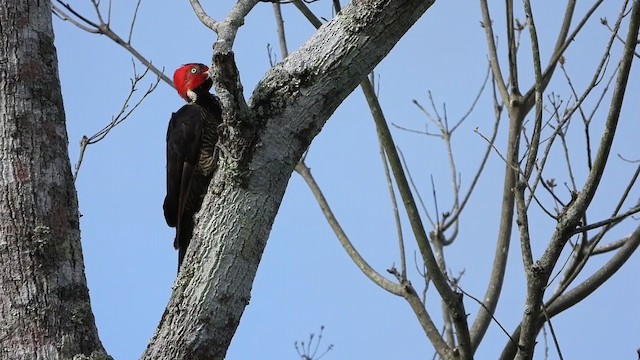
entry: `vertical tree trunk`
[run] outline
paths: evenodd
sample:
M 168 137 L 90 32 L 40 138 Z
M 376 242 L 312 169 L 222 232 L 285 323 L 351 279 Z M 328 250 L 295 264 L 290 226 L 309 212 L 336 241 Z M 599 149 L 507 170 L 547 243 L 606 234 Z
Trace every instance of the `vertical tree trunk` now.
M 72 177 L 67 148 L 68 142 L 54 45 L 51 14 L 49 1 L 31 0 L 0 0 L 0 359 L 81 359 L 80 354 L 106 357 L 98 335 L 91 309 L 84 271 L 80 239 L 77 199 Z

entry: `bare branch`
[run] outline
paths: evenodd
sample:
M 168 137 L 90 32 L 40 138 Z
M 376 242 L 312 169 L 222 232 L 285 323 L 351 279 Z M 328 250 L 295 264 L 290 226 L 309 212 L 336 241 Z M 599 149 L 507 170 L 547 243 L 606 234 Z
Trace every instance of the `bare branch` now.
M 567 210 L 565 224 L 576 222 L 591 201 L 596 191 L 601 180 L 615 134 L 624 97 L 627 85 L 629 73 L 633 59 L 633 51 L 635 47 L 636 37 L 640 23 L 640 4 L 634 2 L 627 38 L 627 45 L 620 63 L 618 75 L 605 125 L 605 130 L 599 147 L 595 157 L 593 166 L 582 190 L 579 194 L 575 202 Z
M 218 31 L 218 22 L 208 15 L 202 7 L 199 0 L 189 0 L 194 12 L 198 18 L 204 25 L 212 30 L 217 33 Z
M 377 129 L 387 155 L 401 196 L 420 251 L 431 279 L 443 299 L 451 307 L 451 311 L 458 315 L 454 320 L 460 343 L 461 352 L 469 351 L 470 347 L 466 322 L 466 314 L 461 300 L 449 286 L 446 276 L 439 268 L 430 245 L 412 194 L 402 167 L 398 154 L 381 109 L 368 79 L 361 83 L 361 87 L 370 106 Z
M 620 269 L 636 250 L 640 245 L 640 227 L 639 227 L 627 238 L 625 243 L 619 251 L 602 267 L 582 283 L 570 291 L 552 301 L 547 301 L 544 305 L 548 317 L 551 318 L 570 308 L 583 300 L 596 290 Z M 513 359 L 517 351 L 518 345 L 508 341 L 500 357 L 501 360 Z M 511 335 L 512 338 L 520 338 L 522 324 L 521 323 Z M 538 327 L 537 333 L 544 323 L 544 315 L 540 312 L 537 323 Z
M 552 302 L 546 304 L 547 311 L 550 316 L 554 316 L 578 303 L 592 293 L 617 272 L 636 250 L 640 244 L 640 226 L 628 237 L 624 239 L 625 243 L 608 262 L 587 279 L 571 290 L 557 298 Z
M 361 84 L 364 93 L 372 113 L 380 139 L 386 153 L 409 219 L 427 270 L 438 291 L 456 315 L 454 321 L 460 342 L 459 350 L 464 357 L 469 356 L 470 344 L 466 322 L 466 315 L 462 301 L 452 290 L 449 286 L 446 277 L 439 269 L 431 248 L 411 191 L 395 146 L 373 88 L 369 80 L 365 79 Z M 451 351 L 444 343 L 439 345 L 431 338 L 436 336 L 431 333 L 433 329 L 429 325 L 429 330 L 424 329 L 441 356 Z M 411 302 L 419 299 L 416 293 L 415 300 L 410 297 L 406 297 L 420 320 L 421 316 L 417 311 L 417 303 Z M 435 334 L 442 340 L 436 329 Z M 419 308 L 423 308 L 422 302 Z M 420 323 L 424 326 L 422 319 Z
M 311 174 L 310 169 L 303 163 L 301 162 L 296 165 L 296 170 L 303 178 L 313 193 L 322 211 L 344 249 L 358 267 L 369 279 L 382 288 L 395 295 L 403 297 L 408 301 L 414 311 L 428 338 L 436 348 L 441 355 L 451 351 L 447 346 L 437 330 L 419 297 L 409 282 L 400 274 L 393 269 L 387 271 L 397 276 L 401 284 L 395 284 L 385 278 L 373 269 L 361 256 L 353 246 L 346 235 L 333 214 L 322 192 Z
M 97 25 L 94 24 L 90 21 L 82 17 L 70 8 L 69 7 L 70 12 L 74 13 L 86 23 L 90 26 L 86 26 L 78 21 L 77 21 L 68 15 L 63 11 L 52 3 L 51 5 L 53 13 L 59 18 L 64 21 L 68 21 L 73 25 L 84 31 L 95 34 L 100 34 L 100 30 L 99 30 Z
M 542 74 L 543 82 L 543 91 L 548 86 L 554 71 L 564 52 L 574 40 L 577 35 L 592 15 L 605 0 L 597 0 L 594 4 L 587 12 L 570 35 L 566 38 L 566 33 L 569 29 L 576 2 L 575 0 L 569 0 L 563 23 L 555 48 L 552 58 Z M 529 109 L 534 105 L 535 99 L 535 85 L 523 96 L 523 106 L 525 109 Z
M 608 30 L 612 32 L 612 34 L 615 34 L 616 39 L 620 41 L 623 45 L 624 43 L 624 39 L 621 38 L 615 30 L 610 27 L 606 18 L 601 18 L 600 20 L 601 24 L 607 28 Z M 636 51 L 634 51 L 634 55 L 639 58 L 640 58 L 640 54 Z
M 640 163 L 640 159 L 633 160 L 622 156 L 621 154 L 617 154 L 617 155 L 622 161 L 630 163 Z
M 218 38 L 214 45 L 214 52 L 221 54 L 226 54 L 231 52 L 238 29 L 244 24 L 244 19 L 260 0 L 239 0 L 233 7 L 225 19 L 225 20 L 215 25 L 209 24 L 205 24 L 207 27 L 214 26 L 216 30 L 212 29 L 218 34 Z M 193 2 L 198 0 L 190 0 L 193 7 Z
M 564 126 L 568 123 L 570 118 L 564 117 L 562 119 L 558 119 L 558 123 L 554 132 L 549 138 L 548 140 L 542 156 L 539 162 L 534 160 L 533 164 L 538 170 L 538 174 L 534 179 L 532 185 L 528 185 L 530 192 L 529 196 L 526 202 L 525 208 L 528 209 L 532 200 L 535 200 L 542 209 L 553 218 L 557 218 L 549 212 L 538 200 L 535 195 L 538 184 L 542 182 L 543 187 L 550 193 L 556 202 L 556 206 L 559 203 L 564 203 L 557 196 L 551 188 L 548 183 L 543 181 L 543 171 L 552 149 L 556 137 L 560 136 L 562 140 Z M 558 110 L 559 106 L 552 97 L 550 102 L 554 108 L 552 116 L 558 118 Z
M 402 228 L 399 211 L 393 184 L 393 181 L 390 174 L 388 162 L 382 143 L 379 142 L 380 153 L 385 177 L 387 184 L 392 206 L 392 207 L 398 240 L 400 261 L 401 273 L 402 279 L 407 279 L 406 255 Z
M 485 334 L 491 320 L 490 316 L 497 306 L 503 284 L 511 237 L 514 212 L 514 191 L 517 179 L 520 136 L 523 119 L 525 115 L 520 106 L 514 106 L 519 102 L 505 94 L 503 99 L 509 111 L 510 122 L 507 143 L 507 153 L 502 194 L 502 202 L 500 214 L 500 222 L 492 271 L 487 289 L 484 298 L 486 307 L 480 309 L 472 328 L 471 333 L 473 350 L 476 350 Z M 485 12 L 486 0 L 481 0 L 483 11 L 483 17 L 488 18 L 488 8 Z M 498 88 L 502 89 L 500 82 L 498 80 Z M 486 312 L 485 309 L 490 309 L 491 313 Z M 492 60 L 492 67 L 495 71 L 494 65 Z
M 507 89 L 506 84 L 502 75 L 499 62 L 493 29 L 493 24 L 488 7 L 487 0 L 480 0 L 480 5 L 482 13 L 482 26 L 485 30 L 487 43 L 489 52 L 489 59 L 493 75 L 503 102 L 508 104 L 510 101 L 509 91 Z
M 440 135 L 439 134 L 431 133 L 427 131 L 424 131 L 407 128 L 392 122 L 392 126 L 396 127 L 397 129 L 412 133 L 414 133 L 422 135 L 432 136 L 436 137 L 440 137 Z M 414 103 L 416 103 L 415 101 L 414 99 Z
M 419 190 L 413 181 L 413 177 L 409 168 L 406 162 L 402 151 L 398 148 L 398 152 L 401 162 L 402 160 L 402 165 L 406 172 L 407 177 L 412 188 L 416 195 L 417 199 L 426 215 L 429 222 L 430 222 L 431 226 L 435 227 L 436 223 L 431 216 L 420 194 Z
M 133 31 L 134 29 L 135 23 L 140 5 L 141 1 L 142 0 L 138 0 L 134 13 L 131 23 L 129 34 L 127 42 L 129 44 L 131 44 Z
M 640 2 L 634 2 L 631 14 L 625 49 L 620 64 L 620 69 L 610 105 L 610 110 L 605 123 L 604 131 L 593 165 L 582 190 L 573 202 L 565 210 L 552 237 L 548 247 L 536 265 L 535 278 L 530 279 L 525 306 L 529 311 L 523 319 L 519 343 L 521 347 L 518 351 L 518 358 L 530 357 L 532 353 L 536 335 L 539 330 L 539 324 L 540 306 L 547 281 L 569 237 L 569 231 L 577 226 L 586 209 L 591 202 L 601 180 L 615 134 L 627 85 L 629 73 L 634 56 L 633 52 L 636 45 L 638 30 L 640 26 Z
M 487 69 L 485 76 L 476 96 L 472 102 L 468 110 L 467 111 L 450 130 L 451 133 L 455 132 L 455 131 L 471 114 L 475 109 L 477 104 L 481 97 L 484 92 L 484 90 L 491 74 L 491 68 L 489 63 Z
M 573 232 L 575 234 L 605 226 L 613 223 L 618 222 L 636 213 L 640 212 L 640 206 L 637 206 L 622 214 L 594 223 L 574 229 Z
M 543 96 L 542 98 L 543 87 L 540 56 L 540 51 L 538 41 L 538 37 L 534 19 L 531 7 L 529 0 L 524 0 L 524 5 L 531 41 L 533 63 L 535 82 L 535 100 L 536 110 L 533 134 L 530 146 L 528 147 L 529 155 L 524 172 L 524 181 L 528 181 L 533 171 L 539 148 L 542 128 Z
M 494 111 L 495 119 L 493 132 L 489 140 L 481 134 L 479 135 L 488 142 L 485 152 L 478 168 L 469 186 L 469 188 L 458 208 L 456 208 L 442 226 L 442 231 L 446 231 L 450 226 L 455 224 L 456 230 L 457 231 L 459 217 L 468 202 L 483 171 L 492 149 L 495 149 L 494 144 L 498 131 L 503 107 L 499 104 L 496 92 L 496 86 L 495 79 L 492 75 L 492 85 L 494 105 Z M 490 63 L 487 72 L 488 76 L 490 73 Z M 463 116 L 466 117 L 472 109 Z M 476 128 L 475 132 L 479 132 Z M 473 107 L 475 107 L 475 101 Z
M 406 293 L 404 297 L 408 302 L 422 327 L 438 354 L 444 359 L 448 359 L 452 358 L 452 350 L 444 340 L 432 321 L 430 316 L 426 309 L 425 303 L 422 302 L 410 282 L 404 280 L 400 280 L 400 274 L 393 268 L 388 270 L 388 272 L 396 276 L 404 287 Z
M 539 282 L 537 279 L 537 269 L 534 265 L 529 230 L 529 223 L 526 205 L 524 197 L 525 185 L 533 171 L 537 156 L 540 142 L 540 134 L 542 130 L 542 111 L 543 109 L 542 98 L 543 85 L 542 80 L 538 39 L 534 19 L 529 0 L 524 0 L 524 7 L 531 39 L 535 79 L 535 97 L 536 111 L 533 137 L 528 149 L 529 154 L 525 168 L 520 180 L 515 191 L 515 197 L 517 213 L 517 224 L 520 231 L 521 248 L 522 256 L 527 282 L 527 304 L 531 303 L 531 298 L 537 296 Z M 517 356 L 524 358 L 530 358 L 533 353 L 533 345 L 529 343 L 535 341 L 535 337 L 532 339 L 523 335 L 529 335 L 525 330 L 520 334 L 518 351 Z M 526 314 L 523 323 L 527 322 L 528 317 Z M 536 307 L 540 305 L 535 304 Z
M 132 59 L 134 76 L 130 79 L 131 83 L 130 91 L 117 115 L 113 116 L 110 123 L 90 137 L 84 136 L 83 137 L 80 143 L 80 149 L 79 158 L 74 169 L 73 179 L 76 180 L 82 163 L 84 154 L 88 145 L 94 144 L 102 140 L 108 135 L 110 131 L 123 122 L 139 107 L 146 97 L 156 89 L 161 79 L 159 77 L 152 83 L 149 86 L 145 92 L 134 105 L 130 107 L 130 103 L 133 96 L 137 90 L 137 86 L 148 73 L 150 69 L 148 67 L 142 74 L 138 74 L 136 70 L 135 63 Z
M 92 0 L 99 22 L 96 24 L 73 9 L 69 4 L 65 3 L 61 0 L 54 0 L 64 8 L 67 12 L 56 6 L 52 3 L 52 11 L 61 19 L 68 22 L 81 29 L 90 33 L 104 35 L 122 47 L 131 54 L 141 63 L 155 74 L 169 86 L 174 87 L 172 80 L 164 74 L 162 70 L 153 65 L 151 61 L 146 58 L 141 54 L 130 44 L 133 28 L 138 10 L 138 5 L 136 8 L 131 26 L 129 32 L 129 41 L 125 41 L 110 28 L 109 22 L 105 23 L 99 9 L 99 1 Z
M 318 185 L 312 175 L 309 168 L 304 163 L 298 163 L 295 169 L 303 178 L 311 190 L 328 222 L 344 249 L 361 271 L 371 280 L 377 285 L 389 292 L 400 297 L 404 295 L 404 291 L 401 285 L 393 283 L 385 278 L 372 268 L 353 246 L 346 234 L 335 217 L 327 201 Z
M 105 24 L 105 22 L 102 17 L 101 12 L 99 8 L 100 1 L 98 0 L 91 0 L 92 3 L 97 16 L 99 21 L 101 24 Z M 110 2 L 109 0 L 108 15 L 106 24 L 109 25 L 110 19 L 111 0 Z
M 608 244 L 599 246 L 594 249 L 591 253 L 593 255 L 597 255 L 607 253 L 616 250 L 625 245 L 629 238 L 623 238 Z
M 558 340 L 549 316 L 544 306 L 543 305 L 542 309 L 545 319 L 549 326 L 550 331 L 554 342 L 554 345 L 558 354 L 559 359 L 562 360 L 564 359 L 560 348 L 559 342 Z
M 588 94 L 599 82 L 599 78 L 603 68 L 608 61 L 609 57 L 608 53 L 613 41 L 613 36 L 612 36 L 606 48 L 602 59 L 590 84 L 574 106 L 565 112 L 562 120 L 559 124 L 557 131 L 560 135 L 564 125 L 560 125 L 568 122 L 573 113 L 580 105 L 584 100 Z M 555 294 L 551 297 L 559 296 L 569 285 L 581 270 L 585 264 L 587 259 L 583 258 L 579 261 L 574 262 L 567 272 L 567 274 L 564 278 Z M 608 83 L 596 105 L 598 107 L 609 86 Z M 589 163 L 589 169 L 591 170 L 592 166 L 589 145 L 587 147 Z M 621 14 L 616 25 L 619 30 L 619 28 L 623 11 L 621 11 Z M 589 121 L 585 121 L 585 128 L 588 139 L 588 127 Z M 550 148 L 554 137 L 552 137 L 547 149 L 547 152 Z M 617 209 L 612 216 L 616 216 L 617 212 L 622 204 L 620 203 Z M 542 169 L 546 160 L 546 157 L 543 158 L 543 164 L 539 167 Z M 609 82 L 610 83 L 617 72 L 617 68 Z M 626 9 L 626 2 L 622 7 Z M 592 117 L 595 112 L 595 108 L 591 115 Z M 577 194 L 576 190 L 571 194 Z M 603 231 L 600 235 L 604 235 Z
M 515 30 L 514 14 L 513 5 L 513 0 L 506 0 L 506 16 L 507 36 L 508 54 L 509 76 L 511 87 L 510 91 L 512 95 L 518 95 L 520 94 L 518 78 L 517 49 Z
M 314 333 L 310 334 L 308 342 L 305 346 L 305 341 L 297 342 L 299 341 L 294 342 L 294 347 L 297 353 L 301 360 L 319 360 L 323 358 L 326 354 L 333 350 L 333 344 L 328 345 L 324 352 L 318 354 L 319 347 L 322 341 L 324 326 L 321 326 L 317 339 Z M 311 348 L 315 342 L 315 346 L 313 350 Z
M 495 145 L 493 141 L 480 132 L 478 128 L 477 128 L 473 131 L 477 134 L 484 140 L 487 142 L 488 146 L 490 146 L 500 158 L 504 163 L 507 163 L 507 159 L 505 157 Z M 514 168 L 515 171 L 518 168 Z
M 323 25 L 322 24 L 322 23 L 304 3 L 303 1 L 299 0 L 293 0 L 291 1 L 298 9 L 316 29 Z M 340 10 L 338 9 L 335 11 L 337 12 Z M 335 3 L 334 1 L 334 6 L 336 6 Z M 339 2 L 336 4 L 339 5 Z
M 525 273 L 529 283 L 529 273 L 533 265 L 533 256 L 530 242 L 531 240 L 529 232 L 529 222 L 524 197 L 524 192 L 526 187 L 523 182 L 518 182 L 517 188 L 515 190 L 515 198 L 517 213 L 517 220 L 516 222 L 518 226 L 520 234 L 521 250 Z
M 464 295 L 470 298 L 476 302 L 479 305 L 485 309 L 485 311 L 491 315 L 491 318 L 500 328 L 510 340 L 513 344 L 517 346 L 517 342 L 514 340 L 501 323 L 497 320 L 493 314 L 493 312 L 486 308 L 486 305 L 477 298 L 470 294 L 465 291 L 458 285 L 458 290 L 462 292 L 463 294 Z
M 551 302 L 565 291 L 571 284 L 584 268 L 590 256 L 594 254 L 597 246 L 607 232 L 616 225 L 622 222 L 623 218 L 603 226 L 605 227 L 591 240 L 582 242 L 579 250 L 576 254 L 574 260 L 569 268 L 566 272 L 557 289 L 547 302 Z M 623 205 L 637 179 L 640 174 L 640 166 L 638 166 L 634 174 L 628 184 L 611 216 L 612 217 L 616 217 Z M 613 246 L 614 249 L 620 246 Z
M 281 10 L 281 5 L 278 3 L 273 3 L 274 17 L 275 17 L 277 32 L 281 53 L 282 59 L 287 58 L 289 51 L 288 53 L 286 38 L 285 33 L 284 22 Z

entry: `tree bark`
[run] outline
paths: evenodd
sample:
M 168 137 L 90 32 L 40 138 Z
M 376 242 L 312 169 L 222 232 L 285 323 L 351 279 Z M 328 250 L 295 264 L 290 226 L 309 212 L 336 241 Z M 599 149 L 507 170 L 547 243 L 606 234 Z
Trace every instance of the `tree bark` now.
M 220 166 L 198 217 L 193 239 L 166 311 L 142 359 L 223 359 L 249 298 L 251 287 L 272 225 L 294 166 L 311 141 L 337 107 L 389 52 L 402 36 L 431 5 L 434 1 L 400 0 L 355 0 L 340 12 L 336 18 L 321 28 L 299 49 L 269 71 L 254 91 L 249 106 L 250 124 L 234 133 L 248 135 L 252 139 L 239 142 L 248 148 L 238 150 L 233 136 L 223 143 L 224 150 Z M 213 61 L 228 70 L 233 54 L 215 54 Z M 240 155 L 237 159 L 227 154 Z
M 26 0 L 0 0 L 0 359 L 60 359 L 107 358 L 98 336 L 90 304 L 84 271 L 80 240 L 78 207 L 67 148 L 68 142 L 58 72 L 56 52 L 54 48 L 50 1 Z

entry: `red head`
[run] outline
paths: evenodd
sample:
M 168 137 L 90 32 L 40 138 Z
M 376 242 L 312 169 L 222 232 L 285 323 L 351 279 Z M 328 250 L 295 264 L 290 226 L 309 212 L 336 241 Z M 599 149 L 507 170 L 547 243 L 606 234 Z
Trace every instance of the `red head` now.
M 188 102 L 195 101 L 199 92 L 208 92 L 212 85 L 212 82 L 208 71 L 208 67 L 203 64 L 195 63 L 190 63 L 183 66 L 176 70 L 173 78 L 174 84 L 179 95 Z

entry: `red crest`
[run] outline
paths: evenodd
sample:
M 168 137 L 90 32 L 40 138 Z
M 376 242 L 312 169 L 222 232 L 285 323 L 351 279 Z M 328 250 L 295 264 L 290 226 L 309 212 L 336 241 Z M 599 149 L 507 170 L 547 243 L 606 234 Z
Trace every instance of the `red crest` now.
M 192 63 L 184 65 L 175 71 L 173 78 L 174 84 L 179 95 L 188 102 L 192 101 L 188 95 L 189 91 L 203 90 L 208 91 L 212 85 L 209 79 L 208 67 L 203 64 L 197 63 Z M 203 86 L 209 86 L 205 89 L 199 89 Z

